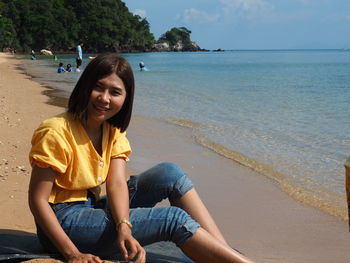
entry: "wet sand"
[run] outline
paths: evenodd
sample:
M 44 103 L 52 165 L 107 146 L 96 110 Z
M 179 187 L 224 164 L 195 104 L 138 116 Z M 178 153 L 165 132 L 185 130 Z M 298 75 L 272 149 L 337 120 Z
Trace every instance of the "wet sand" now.
M 347 228 L 347 222 L 316 209 L 297 202 L 280 190 L 274 182 L 251 170 L 221 156 L 195 143 L 188 130 L 162 121 L 135 115 L 128 130 L 128 136 L 134 151 L 128 166 L 136 172 L 142 171 L 157 163 L 164 161 L 176 162 L 190 175 L 207 206 L 231 245 L 258 262 L 315 263 L 331 262 L 344 263 L 350 262 L 350 235 Z M 63 111 L 63 108 L 47 104 L 48 97 L 41 93 L 46 89 L 16 69 L 16 63 L 21 63 L 10 55 L 0 53 L 0 186 L 2 190 L 0 194 L 1 209 L 0 230 L 19 230 L 33 233 L 36 229 L 27 204 L 27 192 L 30 170 L 28 155 L 32 133 L 41 121 Z

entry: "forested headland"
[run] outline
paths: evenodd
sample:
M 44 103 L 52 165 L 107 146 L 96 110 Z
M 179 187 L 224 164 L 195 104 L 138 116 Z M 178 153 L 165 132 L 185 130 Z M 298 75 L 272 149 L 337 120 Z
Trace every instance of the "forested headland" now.
M 136 50 L 143 51 L 151 48 L 155 41 L 152 33 L 150 33 L 150 26 L 147 20 L 131 13 L 123 1 L 117 0 L 6 0 L 0 2 L 0 50 L 8 47 L 17 49 L 18 51 L 25 52 L 31 50 L 49 49 L 56 51 L 68 51 L 75 46 L 78 42 L 83 41 L 85 48 L 92 52 L 131 50 Z
M 68 52 L 73 51 L 78 42 L 84 42 L 84 50 L 89 53 L 98 53 L 106 51 L 115 52 L 173 51 L 193 51 L 201 49 L 189 39 L 191 31 L 183 27 L 178 29 L 174 28 L 165 33 L 157 42 L 150 30 L 150 25 L 147 19 L 131 13 L 125 3 L 120 0 L 0 0 L 0 51 L 7 49 L 14 49 L 20 52 L 28 52 L 32 50 L 48 49 L 57 52 Z M 158 43 L 166 43 L 170 45 L 165 49 L 159 47 Z M 176 39 L 179 44 L 175 43 Z

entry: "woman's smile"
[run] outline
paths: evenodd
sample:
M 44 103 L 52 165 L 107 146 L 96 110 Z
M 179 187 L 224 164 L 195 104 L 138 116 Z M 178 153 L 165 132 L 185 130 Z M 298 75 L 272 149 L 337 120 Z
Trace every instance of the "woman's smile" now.
M 103 112 L 107 112 L 105 111 L 111 110 L 109 108 L 104 106 L 100 106 L 96 104 L 93 104 L 94 108 L 98 111 Z

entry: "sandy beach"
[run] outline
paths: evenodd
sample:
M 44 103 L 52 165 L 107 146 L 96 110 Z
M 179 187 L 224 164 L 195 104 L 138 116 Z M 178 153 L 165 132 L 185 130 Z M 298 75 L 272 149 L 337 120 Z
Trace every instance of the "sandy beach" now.
M 158 120 L 138 116 L 134 116 L 128 131 L 128 137 L 131 142 L 133 152 L 129 166 L 134 172 L 142 171 L 157 163 L 164 161 L 176 162 L 190 175 L 202 197 L 231 245 L 258 262 L 315 263 L 331 262 L 344 263 L 350 262 L 350 237 L 347 222 L 316 209 L 297 202 L 280 190 L 275 183 L 250 169 L 226 159 L 195 143 L 186 129 Z M 27 204 L 27 191 L 31 170 L 28 159 L 31 138 L 33 131 L 42 120 L 64 111 L 62 107 L 47 104 L 48 97 L 42 94 L 46 89 L 16 68 L 21 63 L 11 55 L 0 52 L 0 186 L 1 215 L 0 220 L 0 233 L 12 230 L 35 233 L 35 226 Z

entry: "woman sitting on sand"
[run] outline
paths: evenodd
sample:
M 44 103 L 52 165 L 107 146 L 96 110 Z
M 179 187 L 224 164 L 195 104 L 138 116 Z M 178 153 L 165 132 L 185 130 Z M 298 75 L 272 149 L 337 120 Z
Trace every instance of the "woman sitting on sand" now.
M 125 259 L 145 263 L 146 253 L 142 246 L 160 241 L 172 241 L 188 256 L 196 262 L 254 262 L 229 247 L 209 213 L 196 192 L 190 179 L 177 165 L 170 163 L 162 163 L 136 176 L 126 179 L 126 162 L 131 151 L 125 132 L 130 121 L 133 103 L 134 89 L 134 79 L 131 67 L 124 58 L 114 54 L 101 54 L 89 63 L 76 85 L 70 97 L 67 112 L 44 121 L 33 134 L 30 161 L 33 168 L 29 189 L 29 204 L 37 225 L 38 236 L 45 249 L 52 253 L 59 252 L 69 262 L 102 262 L 100 258 L 113 256 L 120 252 Z M 156 203 L 168 198 L 172 206 L 155 208 Z M 99 197 L 100 185 L 106 181 L 107 197 Z

